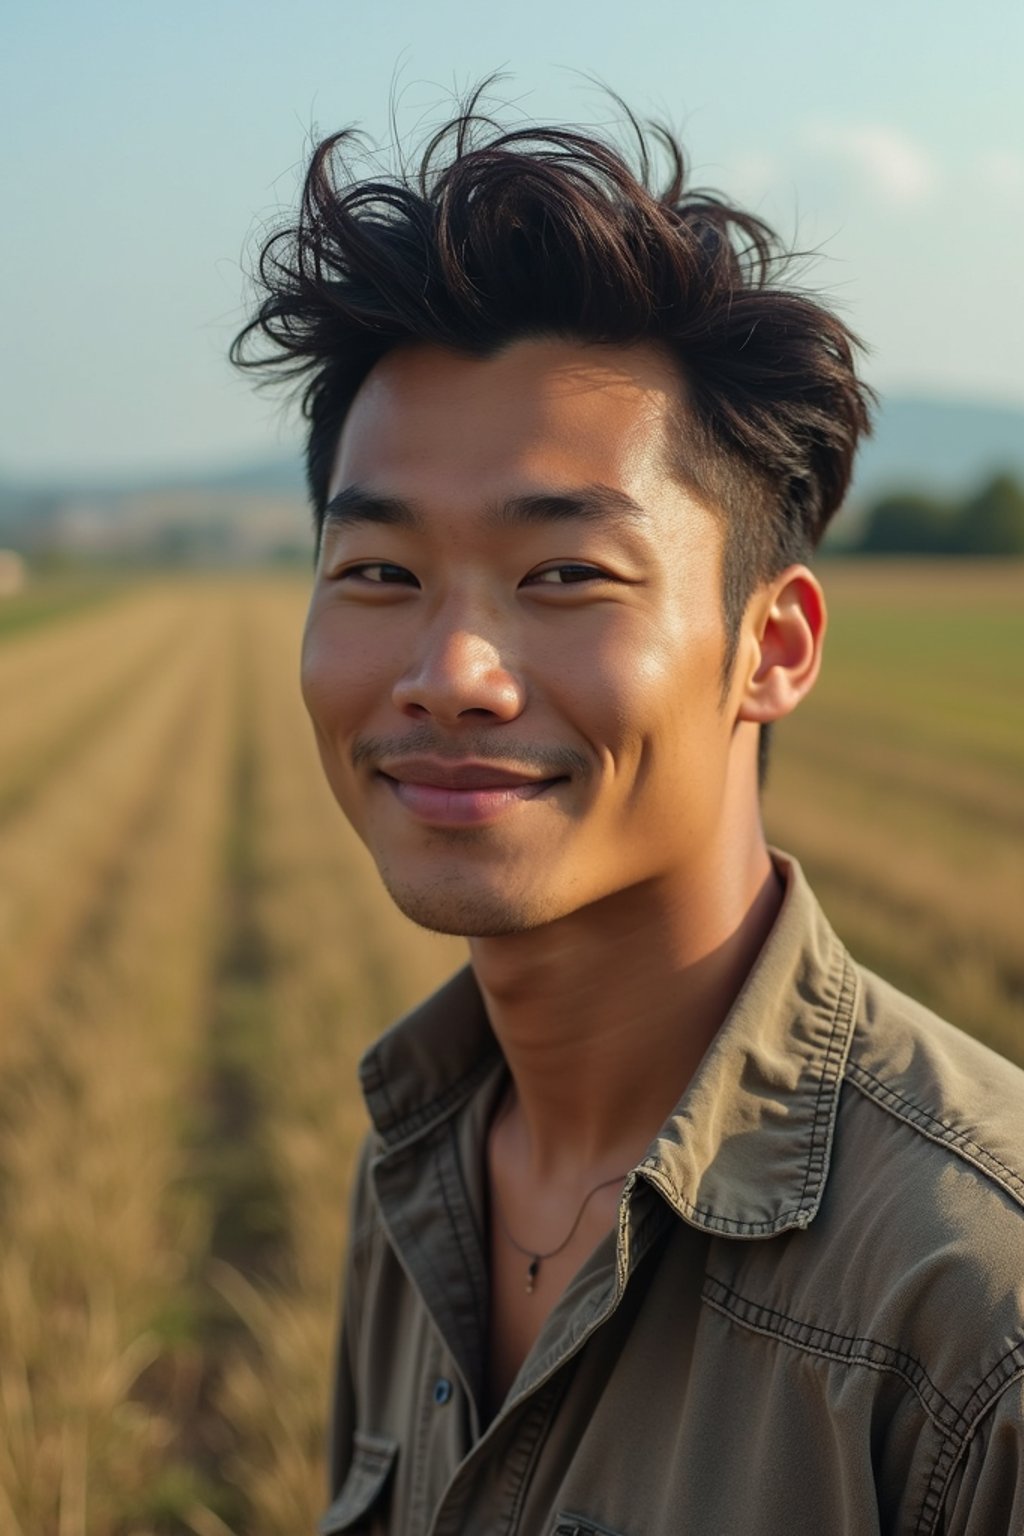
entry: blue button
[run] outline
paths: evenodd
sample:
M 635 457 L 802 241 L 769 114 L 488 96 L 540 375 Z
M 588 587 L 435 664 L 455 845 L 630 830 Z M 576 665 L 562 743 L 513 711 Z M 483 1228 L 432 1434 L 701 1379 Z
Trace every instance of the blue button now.
M 447 1404 L 451 1397 L 453 1389 L 452 1384 L 447 1378 L 441 1377 L 435 1383 L 433 1391 L 433 1398 L 435 1405 L 440 1406 Z

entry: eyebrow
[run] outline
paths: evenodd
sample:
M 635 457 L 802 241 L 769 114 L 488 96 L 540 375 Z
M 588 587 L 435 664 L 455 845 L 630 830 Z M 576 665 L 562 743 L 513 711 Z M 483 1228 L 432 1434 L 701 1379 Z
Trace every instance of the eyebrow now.
M 485 520 L 495 529 L 547 522 L 569 522 L 577 518 L 593 522 L 643 521 L 648 515 L 643 507 L 623 490 L 598 482 L 592 485 L 577 485 L 571 489 L 514 496 L 487 509 Z M 377 527 L 406 528 L 421 534 L 430 520 L 421 508 L 396 496 L 381 496 L 360 485 L 347 485 L 324 506 L 324 527 L 363 527 L 369 523 Z
M 577 520 L 616 522 L 646 520 L 648 515 L 643 507 L 622 490 L 598 482 L 566 491 L 541 492 L 512 497 L 486 510 L 485 519 L 493 528 L 508 528 L 522 525 Z M 401 499 L 379 495 L 353 483 L 328 500 L 324 513 L 324 526 L 392 526 L 420 532 L 425 530 L 430 520 L 414 504 Z
M 324 509 L 323 526 L 355 526 L 369 524 L 417 528 L 423 520 L 411 505 L 398 499 L 376 495 L 355 484 L 345 488 L 330 499 Z

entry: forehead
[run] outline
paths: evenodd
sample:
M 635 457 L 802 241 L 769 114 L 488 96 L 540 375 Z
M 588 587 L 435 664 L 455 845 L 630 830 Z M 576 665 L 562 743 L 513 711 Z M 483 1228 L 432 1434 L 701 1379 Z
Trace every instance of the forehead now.
M 328 493 L 352 483 L 369 484 L 390 494 L 446 499 L 464 491 L 475 499 L 506 493 L 510 488 L 598 481 L 642 494 L 645 483 L 667 477 L 666 441 L 681 413 L 683 385 L 671 361 L 652 345 L 622 347 L 546 338 L 516 341 L 487 358 L 473 357 L 430 345 L 402 348 L 388 354 L 370 373 L 355 398 L 341 432 Z

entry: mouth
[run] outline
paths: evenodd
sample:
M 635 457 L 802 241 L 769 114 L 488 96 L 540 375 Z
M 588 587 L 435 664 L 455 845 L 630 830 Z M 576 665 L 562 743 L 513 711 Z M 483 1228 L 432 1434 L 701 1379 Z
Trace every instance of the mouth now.
M 434 826 L 477 826 L 491 822 L 513 811 L 524 803 L 544 796 L 560 783 L 567 782 L 567 777 L 533 778 L 514 770 L 494 767 L 484 764 L 444 764 L 412 761 L 391 766 L 388 771 L 378 769 L 378 776 L 402 806 L 419 821 Z

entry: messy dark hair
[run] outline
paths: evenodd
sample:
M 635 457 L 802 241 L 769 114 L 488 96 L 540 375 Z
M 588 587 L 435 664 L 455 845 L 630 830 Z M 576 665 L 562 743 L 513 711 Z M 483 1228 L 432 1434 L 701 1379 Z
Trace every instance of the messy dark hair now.
M 793 260 L 766 222 L 710 191 L 689 188 L 683 151 L 673 135 L 657 125 L 645 131 L 627 112 L 637 161 L 598 137 L 562 126 L 504 129 L 479 110 L 480 90 L 457 116 L 429 140 L 416 167 L 384 177 L 355 175 L 344 156 L 356 145 L 351 129 L 323 139 L 312 154 L 297 219 L 267 238 L 257 269 L 258 309 L 231 346 L 232 362 L 267 375 L 303 380 L 302 405 L 308 423 L 307 476 L 319 536 L 339 431 L 356 392 L 376 362 L 395 347 L 426 342 L 484 358 L 520 337 L 550 335 L 596 343 L 655 343 L 676 361 L 682 386 L 673 467 L 725 522 L 723 596 L 728 641 L 724 677 L 729 678 L 746 603 L 757 585 L 788 565 L 808 558 L 844 498 L 859 437 L 868 430 L 871 393 L 855 373 L 856 337 L 822 301 L 782 281 Z M 668 184 L 656 191 L 653 169 L 656 148 L 668 159 Z M 762 731 L 762 771 L 768 732 Z

